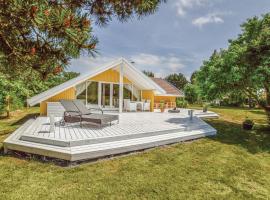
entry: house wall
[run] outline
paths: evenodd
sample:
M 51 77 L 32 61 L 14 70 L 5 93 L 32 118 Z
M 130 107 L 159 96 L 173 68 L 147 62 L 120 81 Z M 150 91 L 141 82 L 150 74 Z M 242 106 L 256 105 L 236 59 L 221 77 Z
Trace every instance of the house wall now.
M 150 111 L 153 112 L 154 110 L 154 91 L 152 90 L 143 90 L 142 93 L 142 99 L 144 99 L 151 100 L 150 107 Z
M 76 99 L 76 92 L 75 87 L 70 88 L 44 101 L 40 103 L 40 115 L 47 115 L 47 102 L 57 102 L 61 99 Z M 110 69 L 89 79 L 89 80 L 93 81 L 102 82 L 119 83 L 119 80 L 120 76 L 118 72 L 114 70 Z M 154 92 L 153 90 L 143 90 L 142 93 L 142 98 L 151 100 L 150 110 L 153 111 L 154 109 L 154 103 L 155 99 Z M 124 84 L 131 84 L 131 80 L 130 82 L 125 76 L 123 79 Z
M 91 78 L 88 80 L 95 81 L 110 82 L 115 83 L 119 83 L 120 76 L 119 72 L 116 71 L 112 69 L 110 69 L 106 71 Z M 131 84 L 131 80 L 130 82 L 125 76 L 123 79 L 124 84 Z
M 75 99 L 76 97 L 75 88 L 73 87 L 71 88 L 66 90 L 46 100 L 40 103 L 40 115 L 47 115 L 47 102 L 57 102 L 61 99 Z
M 165 105 L 165 108 L 172 108 L 176 107 L 176 97 L 174 96 L 155 96 L 154 101 L 154 108 L 159 109 L 160 107 L 160 102 L 163 101 L 164 101 Z
M 170 102 L 176 102 L 176 97 L 174 96 L 155 96 L 154 101 L 154 102 L 159 103 L 161 102 L 159 101 Z

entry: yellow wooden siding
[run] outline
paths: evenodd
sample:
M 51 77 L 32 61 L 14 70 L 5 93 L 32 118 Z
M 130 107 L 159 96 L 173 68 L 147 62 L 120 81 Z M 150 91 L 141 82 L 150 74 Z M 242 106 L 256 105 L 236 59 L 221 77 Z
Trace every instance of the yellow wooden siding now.
M 60 100 L 61 99 L 74 99 L 76 98 L 75 89 L 74 87 L 71 88 L 66 90 L 46 100 L 41 102 L 40 105 L 40 115 L 47 115 L 47 102 L 56 102 Z
M 143 90 L 142 93 L 142 99 L 149 100 L 151 101 L 150 106 L 150 111 L 153 112 L 154 110 L 154 91 L 152 90 Z
M 89 79 L 92 81 L 97 81 L 106 82 L 119 83 L 119 81 L 120 77 L 119 72 L 116 71 L 112 69 L 110 69 L 106 71 L 91 78 Z M 125 76 L 123 79 L 124 84 L 131 84 L 131 80 L 130 82 Z
M 171 108 L 175 108 L 176 106 L 176 97 L 174 96 L 155 96 L 154 101 L 154 108 L 156 108 L 156 109 L 160 108 L 161 104 L 159 103 L 162 101 L 164 102 L 164 106 L 166 109 Z

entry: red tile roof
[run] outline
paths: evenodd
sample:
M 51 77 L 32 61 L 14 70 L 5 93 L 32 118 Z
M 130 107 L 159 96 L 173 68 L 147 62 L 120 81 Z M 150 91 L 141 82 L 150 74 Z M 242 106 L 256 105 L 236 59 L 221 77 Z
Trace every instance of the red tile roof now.
M 167 81 L 161 78 L 151 78 L 153 81 L 166 91 L 167 94 L 170 95 L 183 96 L 183 92 L 181 91 L 177 88 Z

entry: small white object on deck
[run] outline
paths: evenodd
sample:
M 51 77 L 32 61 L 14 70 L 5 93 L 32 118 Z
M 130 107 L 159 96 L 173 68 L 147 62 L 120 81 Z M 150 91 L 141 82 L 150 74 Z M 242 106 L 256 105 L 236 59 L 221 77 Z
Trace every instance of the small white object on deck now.
M 50 127 L 49 131 L 50 133 L 54 133 L 55 131 L 55 120 L 54 115 L 50 115 Z
M 188 110 L 188 113 L 191 121 L 193 118 L 193 114 L 194 110 Z

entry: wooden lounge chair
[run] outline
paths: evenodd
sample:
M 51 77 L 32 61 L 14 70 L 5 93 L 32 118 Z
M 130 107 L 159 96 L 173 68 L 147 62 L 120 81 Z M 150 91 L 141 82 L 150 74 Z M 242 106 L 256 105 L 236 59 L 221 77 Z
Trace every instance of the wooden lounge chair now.
M 110 124 L 110 126 L 113 121 L 118 121 L 119 123 L 119 117 L 120 116 L 116 115 L 103 114 L 103 110 L 94 108 L 90 109 L 86 109 L 88 108 L 79 100 L 60 100 L 61 103 L 65 109 L 66 110 L 64 114 L 64 121 L 67 122 L 71 123 L 80 122 L 80 125 L 82 125 L 82 122 L 87 122 L 97 124 L 101 126 L 105 124 Z M 97 113 L 93 113 L 90 111 L 95 109 L 96 110 L 100 110 L 102 114 Z
M 61 122 L 59 123 L 62 125 L 63 125 L 67 122 L 68 123 L 72 123 L 81 122 L 81 114 L 78 109 L 75 105 L 71 100 L 60 100 L 60 102 L 64 108 L 65 109 L 63 118 Z

